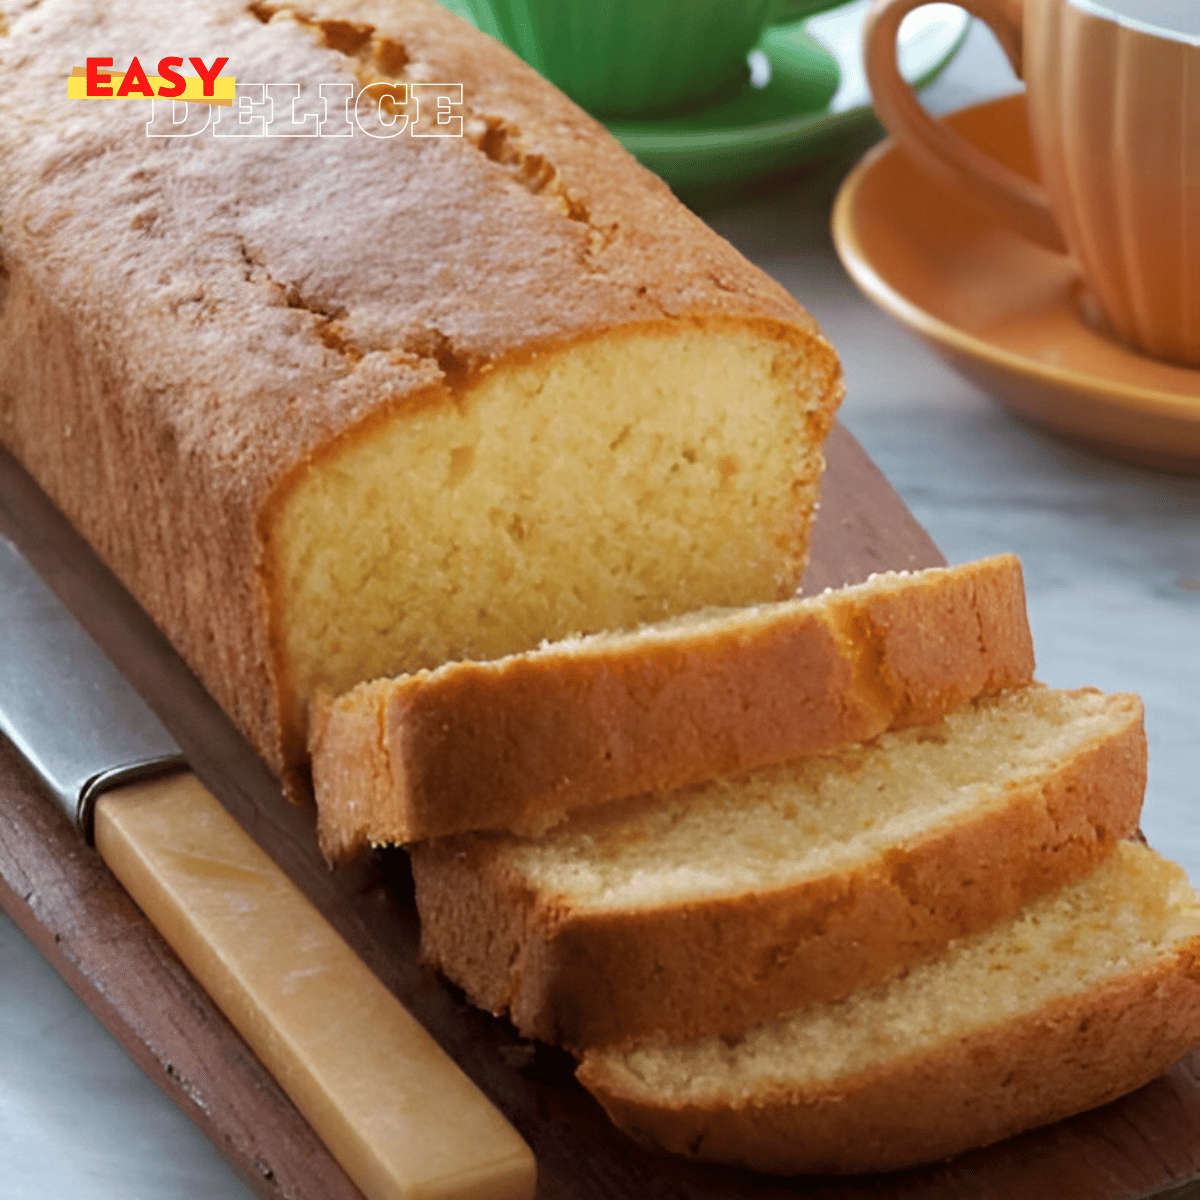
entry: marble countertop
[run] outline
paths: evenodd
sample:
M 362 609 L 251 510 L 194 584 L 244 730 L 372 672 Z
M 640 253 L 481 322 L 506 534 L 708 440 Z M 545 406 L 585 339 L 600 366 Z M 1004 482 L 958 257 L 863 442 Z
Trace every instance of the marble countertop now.
M 696 207 L 713 226 L 792 291 L 816 317 L 843 357 L 849 389 L 842 417 L 952 563 L 1012 550 L 1023 559 L 1040 678 L 1050 685 L 1136 691 L 1144 697 L 1150 750 L 1150 779 L 1142 828 L 1153 845 L 1183 864 L 1197 885 L 1200 880 L 1200 480 L 1167 476 L 1101 459 L 1021 425 L 942 364 L 918 340 L 864 300 L 839 265 L 829 236 L 829 209 L 837 184 L 853 161 L 851 152 L 782 181 Z M 153 1086 L 4 915 L 0 916 L 0 1197 L 46 1200 L 250 1200 L 251 1193 L 197 1131 Z M 976 25 L 962 53 L 925 97 L 931 109 L 945 111 L 1016 88 L 991 35 Z

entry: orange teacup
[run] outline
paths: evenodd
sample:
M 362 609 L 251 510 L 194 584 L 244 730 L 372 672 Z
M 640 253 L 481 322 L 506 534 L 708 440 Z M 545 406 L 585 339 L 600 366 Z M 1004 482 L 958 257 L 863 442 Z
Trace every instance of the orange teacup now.
M 895 138 L 926 164 L 964 189 L 996 220 L 1038 243 L 1073 254 L 1114 335 L 1144 354 L 1200 368 L 1200 0 L 957 0 L 991 27 L 1026 87 L 1031 130 L 1044 184 L 1043 190 L 972 148 L 927 115 L 897 71 L 895 36 L 905 14 L 930 0 L 874 0 L 865 33 L 867 74 L 878 114 Z

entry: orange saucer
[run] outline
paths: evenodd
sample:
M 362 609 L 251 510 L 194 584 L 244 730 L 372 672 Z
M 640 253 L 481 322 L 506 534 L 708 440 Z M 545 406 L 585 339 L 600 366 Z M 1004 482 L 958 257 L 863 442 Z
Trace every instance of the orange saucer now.
M 961 194 L 929 176 L 889 140 L 872 150 L 844 181 L 833 210 L 833 235 L 842 263 L 867 297 L 922 336 L 957 370 L 1023 418 L 1103 453 L 1166 470 L 1200 474 L 1200 372 L 1145 358 L 1105 335 L 1084 316 L 1088 300 L 1072 260 L 1039 248 L 995 226 Z M 1036 173 L 1025 120 L 1024 97 L 1018 94 L 964 110 L 946 118 L 954 129 L 993 156 L 1033 177 Z

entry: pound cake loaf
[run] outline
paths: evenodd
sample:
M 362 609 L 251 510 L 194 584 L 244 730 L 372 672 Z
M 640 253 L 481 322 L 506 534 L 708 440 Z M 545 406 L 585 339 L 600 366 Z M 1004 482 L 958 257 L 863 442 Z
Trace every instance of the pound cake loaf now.
M 344 859 L 368 843 L 405 842 L 480 829 L 532 832 L 551 825 L 569 810 L 640 793 L 669 789 L 871 738 L 886 729 L 929 721 L 975 698 L 1029 683 L 1035 666 L 1019 561 L 1007 554 L 957 568 L 875 576 L 864 584 L 810 598 L 730 611 L 705 611 L 628 632 L 570 639 L 494 662 L 459 662 L 397 679 L 368 682 L 318 709 L 309 729 L 322 849 L 330 860 Z
M 471 833 L 410 848 L 424 955 L 483 1008 L 508 1015 L 521 1033 L 574 1048 L 592 1048 L 664 1035 L 677 1042 L 710 1035 L 736 1039 L 749 1026 L 811 1001 L 832 1000 L 886 979 L 941 951 L 949 941 L 981 930 L 1085 872 L 1137 829 L 1145 782 L 1145 743 L 1138 697 L 1031 687 L 981 699 L 935 722 L 806 759 L 658 797 L 643 797 L 582 811 L 540 838 Z
M 596 1051 L 585 1055 L 577 1076 L 599 1099 L 616 1123 L 640 1141 L 688 1156 L 777 1174 L 885 1171 L 933 1161 L 1095 1107 L 1148 1083 L 1200 1041 L 1200 901 L 1181 870 L 1136 842 L 1125 842 L 1092 873 L 988 932 L 956 943 L 942 956 L 887 984 L 857 993 L 840 1003 L 804 1007 L 783 1020 L 761 1025 L 734 1042 L 714 1038 L 675 1047 L 664 1042 L 628 1051 Z
M 836 355 L 792 297 L 698 220 L 591 119 L 505 49 L 430 0 L 188 0 L 160 6 L 133 0 L 44 0 L 0 19 L 0 157 L 8 166 L 0 176 L 0 437 L 107 561 L 272 766 L 284 774 L 305 760 L 307 711 L 312 695 L 461 658 L 494 658 L 578 631 L 623 628 L 712 604 L 734 606 L 790 597 L 802 576 L 826 433 L 843 390 Z M 146 99 L 68 100 L 65 78 L 97 53 L 145 67 L 178 53 L 227 58 L 244 107 L 188 111 L 188 136 L 159 136 L 174 110 Z M 405 86 L 403 115 L 429 133 L 438 98 L 411 88 L 462 84 L 449 111 L 462 136 L 424 136 L 380 123 L 368 93 L 363 126 L 346 98 L 373 83 Z

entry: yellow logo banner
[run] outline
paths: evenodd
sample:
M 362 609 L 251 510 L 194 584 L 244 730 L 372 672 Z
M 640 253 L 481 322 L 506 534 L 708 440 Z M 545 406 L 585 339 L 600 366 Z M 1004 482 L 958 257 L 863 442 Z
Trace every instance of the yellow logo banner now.
M 181 59 L 162 60 L 159 65 L 160 70 L 166 70 L 166 75 L 147 75 L 136 58 L 127 69 L 113 68 L 109 59 L 95 60 L 89 59 L 87 67 L 73 67 L 68 80 L 68 98 L 75 99 L 169 98 L 187 102 L 232 107 L 235 97 L 236 79 L 233 75 L 183 76 L 172 69 L 182 63 Z M 228 60 L 219 60 L 221 66 Z

